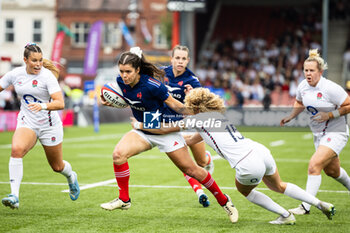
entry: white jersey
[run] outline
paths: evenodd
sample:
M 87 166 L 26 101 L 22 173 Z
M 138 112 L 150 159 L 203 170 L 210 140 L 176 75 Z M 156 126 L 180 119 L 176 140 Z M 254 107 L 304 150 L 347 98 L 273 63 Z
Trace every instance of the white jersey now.
M 45 110 L 35 113 L 28 108 L 28 104 L 33 102 L 44 103 L 50 102 L 51 98 L 50 95 L 57 92 L 61 91 L 60 87 L 57 80 L 50 70 L 43 67 L 38 75 L 31 75 L 26 72 L 26 67 L 22 66 L 14 69 L 3 76 L 0 80 L 0 86 L 5 89 L 12 84 L 21 100 L 21 105 L 20 112 L 17 118 L 25 121 L 29 125 L 34 128 L 43 127 L 55 126 L 59 124 L 62 125 L 62 123 L 60 119 L 57 111 L 51 111 Z
M 302 102 L 308 112 L 310 116 L 309 125 L 311 130 L 315 135 L 320 134 L 324 134 L 328 132 L 341 132 L 345 133 L 349 136 L 348 127 L 346 121 L 345 116 L 340 117 L 328 120 L 328 121 L 319 123 L 319 122 L 312 120 L 312 116 L 316 115 L 319 112 L 329 112 L 338 109 L 344 102 L 348 95 L 342 87 L 335 83 L 323 77 L 321 77 L 319 81 L 315 87 L 310 86 L 305 79 L 300 83 L 297 89 L 296 100 Z
M 245 158 L 258 144 L 258 143 L 250 139 L 243 137 L 239 131 L 230 123 L 224 115 L 218 112 L 207 112 L 205 113 L 200 113 L 196 115 L 187 117 L 185 120 L 186 127 L 190 129 L 196 129 L 199 133 L 205 142 L 215 150 L 218 154 L 229 162 L 232 168 L 235 168 L 238 162 Z

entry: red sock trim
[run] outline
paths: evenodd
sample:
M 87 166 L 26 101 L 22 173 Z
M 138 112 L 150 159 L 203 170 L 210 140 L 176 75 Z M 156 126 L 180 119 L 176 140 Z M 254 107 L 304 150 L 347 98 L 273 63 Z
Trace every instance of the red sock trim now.
M 200 183 L 200 182 L 193 178 L 189 176 L 184 173 L 184 175 L 186 179 L 191 186 L 195 193 L 198 189 L 202 189 L 202 187 Z
M 129 182 L 130 174 L 128 162 L 125 163 L 120 165 L 114 164 L 113 165 L 114 167 L 115 177 L 118 184 L 119 192 L 119 199 L 120 199 L 125 202 L 129 200 L 130 199 L 129 194 Z
M 203 181 L 199 182 L 206 187 L 214 196 L 217 200 L 220 205 L 225 205 L 228 199 L 227 198 L 222 192 L 218 186 L 215 181 L 211 176 L 209 172 L 207 176 Z

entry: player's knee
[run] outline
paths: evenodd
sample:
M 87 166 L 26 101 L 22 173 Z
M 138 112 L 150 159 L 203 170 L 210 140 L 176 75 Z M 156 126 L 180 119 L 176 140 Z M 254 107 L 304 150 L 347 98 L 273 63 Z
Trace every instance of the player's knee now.
M 15 146 L 12 146 L 11 155 L 11 157 L 16 158 L 22 158 L 25 154 L 28 151 L 25 148 L 19 145 Z
M 314 163 L 310 163 L 308 169 L 308 174 L 313 175 L 318 175 L 321 171 L 321 170 L 320 166 Z
M 127 158 L 126 154 L 121 151 L 122 150 L 117 149 L 113 151 L 113 162 L 118 163 L 122 161 L 127 159 Z

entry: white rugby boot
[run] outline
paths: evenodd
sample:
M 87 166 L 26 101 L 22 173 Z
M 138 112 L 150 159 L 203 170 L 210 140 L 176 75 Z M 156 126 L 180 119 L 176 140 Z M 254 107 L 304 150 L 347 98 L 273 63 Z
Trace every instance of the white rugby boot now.
M 287 210 L 291 213 L 297 215 L 301 215 L 310 214 L 310 210 L 306 210 L 304 206 L 302 205 L 304 204 L 300 204 L 297 208 Z
M 126 210 L 130 208 L 131 206 L 131 202 L 130 200 L 126 202 L 125 202 L 118 198 L 115 199 L 109 202 L 101 204 L 100 207 L 106 210 L 110 210 L 119 209 Z
M 294 225 L 296 221 L 296 220 L 293 214 L 291 212 L 290 215 L 287 217 L 283 217 L 282 215 L 280 216 L 275 220 L 269 222 L 270 224 L 281 225 Z
M 238 216 L 238 211 L 232 202 L 230 198 L 226 193 L 225 195 L 228 199 L 225 205 L 222 206 L 225 211 L 228 215 L 230 219 L 230 220 L 232 223 L 236 223 L 238 220 L 239 214 Z

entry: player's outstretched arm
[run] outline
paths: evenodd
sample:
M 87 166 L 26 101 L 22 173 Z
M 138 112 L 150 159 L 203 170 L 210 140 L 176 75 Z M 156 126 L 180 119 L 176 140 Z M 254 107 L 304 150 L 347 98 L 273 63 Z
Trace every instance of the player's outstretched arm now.
M 304 106 L 302 103 L 302 102 L 296 100 L 294 103 L 294 105 L 292 111 L 290 115 L 282 119 L 281 118 L 280 125 L 281 126 L 285 126 L 283 125 L 289 122 L 293 119 L 303 111 L 305 107 Z
M 164 102 L 171 108 L 178 113 L 185 115 L 191 115 L 193 114 L 191 110 L 187 109 L 184 105 L 184 104 L 174 98 L 170 95 L 169 96 Z

